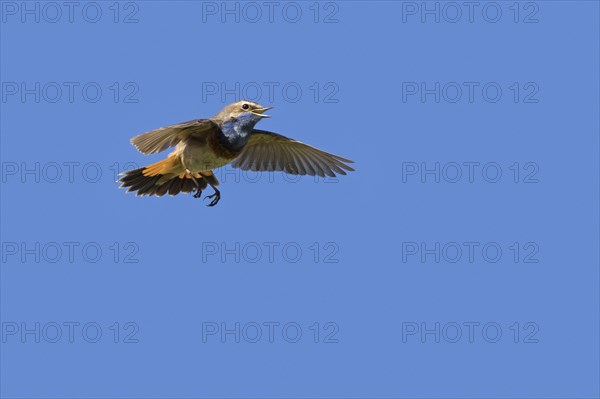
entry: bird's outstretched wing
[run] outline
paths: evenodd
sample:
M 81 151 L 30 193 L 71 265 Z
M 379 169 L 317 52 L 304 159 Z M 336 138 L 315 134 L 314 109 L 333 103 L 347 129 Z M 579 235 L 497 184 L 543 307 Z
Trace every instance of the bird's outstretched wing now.
M 233 161 L 232 166 L 243 170 L 264 171 L 282 171 L 295 175 L 313 175 L 336 177 L 335 173 L 346 175 L 346 171 L 354 171 L 347 163 L 352 163 L 353 161 L 325 152 L 298 141 L 286 137 L 272 132 L 255 129 L 240 155 Z
M 218 129 L 217 125 L 209 119 L 198 119 L 165 127 L 137 135 L 131 139 L 131 143 L 141 152 L 145 154 L 150 154 L 157 153 L 174 146 L 182 140 L 188 137 L 193 136 L 199 137 L 215 129 Z

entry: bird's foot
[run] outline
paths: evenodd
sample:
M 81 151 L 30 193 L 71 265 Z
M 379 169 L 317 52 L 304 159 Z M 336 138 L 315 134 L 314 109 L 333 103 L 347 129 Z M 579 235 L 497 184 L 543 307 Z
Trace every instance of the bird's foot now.
M 213 194 L 205 197 L 206 198 L 215 198 L 206 206 L 212 207 L 216 205 L 220 200 L 221 198 L 220 193 L 221 192 L 217 191 Z
M 195 193 L 193 195 L 194 198 L 200 198 L 202 193 L 202 191 L 203 190 L 197 189 Z

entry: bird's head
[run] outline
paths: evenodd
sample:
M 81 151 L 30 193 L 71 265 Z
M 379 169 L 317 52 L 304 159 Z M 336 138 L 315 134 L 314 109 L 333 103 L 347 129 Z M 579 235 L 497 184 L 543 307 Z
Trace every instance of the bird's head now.
M 270 116 L 263 113 L 272 108 L 273 107 L 264 107 L 257 103 L 249 101 L 243 100 L 224 107 L 218 114 L 213 117 L 213 120 L 217 120 L 223 122 L 236 122 L 234 121 L 245 122 L 255 124 L 260 120 L 264 118 L 269 118 Z

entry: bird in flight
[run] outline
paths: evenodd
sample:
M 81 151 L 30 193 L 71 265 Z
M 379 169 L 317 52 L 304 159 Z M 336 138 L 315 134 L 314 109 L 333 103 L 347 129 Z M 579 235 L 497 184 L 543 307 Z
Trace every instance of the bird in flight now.
M 215 193 L 206 197 L 212 200 L 207 206 L 215 206 L 221 198 L 220 192 L 217 188 L 219 183 L 212 170 L 231 163 L 233 167 L 255 171 L 282 171 L 294 175 L 327 176 L 334 177 L 338 174 L 346 175 L 346 171 L 354 171 L 348 164 L 354 162 L 276 133 L 253 128 L 261 119 L 271 117 L 264 113 L 273 107 L 265 107 L 250 101 L 240 101 L 227 106 L 214 116 L 208 119 L 198 119 L 165 127 L 138 135 L 131 139 L 131 143 L 141 152 L 146 155 L 160 152 L 172 147 L 176 147 L 165 159 L 145 167 L 125 172 L 118 182 L 129 191 L 137 192 L 138 196 L 149 195 L 162 196 L 167 193 L 171 195 L 194 192 L 194 198 L 200 198 L 203 190 L 210 184 Z

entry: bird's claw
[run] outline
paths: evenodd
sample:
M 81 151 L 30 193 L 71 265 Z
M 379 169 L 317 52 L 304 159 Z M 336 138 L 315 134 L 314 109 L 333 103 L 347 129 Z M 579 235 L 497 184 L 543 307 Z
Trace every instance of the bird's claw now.
M 202 193 L 202 190 L 197 190 L 193 195 L 194 198 L 200 198 Z
M 221 197 L 219 192 L 217 192 L 213 194 L 205 197 L 204 199 L 211 198 L 215 197 L 214 198 L 207 206 L 212 207 L 216 205 L 220 200 Z

